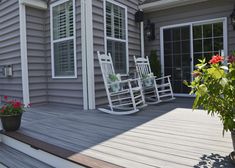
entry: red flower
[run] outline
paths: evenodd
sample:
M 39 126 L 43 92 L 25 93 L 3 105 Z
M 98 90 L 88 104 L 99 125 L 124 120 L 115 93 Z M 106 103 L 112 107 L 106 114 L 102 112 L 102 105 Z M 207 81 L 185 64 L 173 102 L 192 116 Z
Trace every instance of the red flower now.
M 228 62 L 231 63 L 235 63 L 235 56 L 232 56 L 232 55 L 228 57 Z
M 13 104 L 13 108 L 20 108 L 22 106 L 21 102 L 14 102 Z
M 5 109 L 5 106 L 3 106 L 1 110 L 1 113 L 4 113 Z
M 4 96 L 4 99 L 7 100 L 8 98 L 8 96 Z
M 208 62 L 211 64 L 216 64 L 223 61 L 223 57 L 219 55 L 216 55 L 212 57 L 212 59 Z

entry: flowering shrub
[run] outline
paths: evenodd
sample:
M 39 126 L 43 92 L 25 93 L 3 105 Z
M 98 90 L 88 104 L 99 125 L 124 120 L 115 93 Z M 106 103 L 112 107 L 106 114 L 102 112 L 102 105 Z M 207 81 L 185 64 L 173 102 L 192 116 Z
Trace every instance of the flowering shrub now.
M 23 105 L 20 101 L 12 100 L 8 100 L 8 97 L 6 96 L 4 96 L 4 100 L 7 102 L 0 108 L 0 116 L 12 115 L 16 115 L 20 114 L 24 112 L 24 103 Z
M 217 55 L 213 56 L 208 65 L 205 61 L 205 59 L 201 60 L 199 64 L 196 65 L 197 69 L 193 73 L 194 79 L 191 83 L 185 82 L 186 85 L 192 89 L 190 94 L 195 94 L 196 96 L 193 106 L 193 109 L 198 108 L 202 108 L 207 110 L 208 114 L 213 115 L 218 115 L 223 124 L 223 131 L 231 131 L 235 129 L 235 120 L 234 122 L 235 116 L 235 52 L 230 56 L 229 56 L 227 60 L 228 64 L 227 66 L 223 65 L 224 57 Z

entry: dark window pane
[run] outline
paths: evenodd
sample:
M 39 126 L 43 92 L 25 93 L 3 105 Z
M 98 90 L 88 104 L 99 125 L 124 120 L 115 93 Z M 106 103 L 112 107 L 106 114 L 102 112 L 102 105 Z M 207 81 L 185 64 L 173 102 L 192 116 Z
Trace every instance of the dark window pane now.
M 115 72 L 116 73 L 122 73 L 122 74 L 126 73 L 126 43 L 124 42 L 120 42 L 109 40 L 107 40 L 107 52 L 110 53 L 111 53 L 112 58 L 114 66 Z
M 181 81 L 174 81 L 174 88 L 173 86 L 174 93 L 181 93 L 181 88 L 182 84 Z
M 164 68 L 164 72 L 165 74 L 163 75 L 172 75 L 172 68 Z
M 214 38 L 214 51 L 224 50 L 223 49 L 223 38 Z
M 188 26 L 184 27 L 182 27 L 181 30 L 181 40 L 189 40 L 190 38 L 190 27 Z
M 174 28 L 173 31 L 173 40 L 175 41 L 179 41 L 180 39 L 180 28 Z
M 204 57 L 206 60 L 206 62 L 209 62 L 213 55 L 213 53 L 209 52 L 208 53 L 204 53 Z
M 222 23 L 217 23 L 213 24 L 214 37 L 223 36 L 223 23 L 221 22 Z
M 203 25 L 203 36 L 204 38 L 211 37 L 212 37 L 212 24 L 206 24 L 208 25 Z
M 164 45 L 164 54 L 168 54 L 166 55 L 171 54 L 172 54 L 172 43 L 170 42 L 165 42 Z
M 181 51 L 181 47 L 180 42 L 174 42 L 173 45 L 173 53 L 175 54 L 179 54 Z
M 212 39 L 205 39 L 204 42 L 204 49 L 205 53 L 207 51 L 212 51 Z
M 182 53 L 190 53 L 190 41 L 183 41 L 182 44 Z
M 74 41 L 72 40 L 68 40 L 66 41 L 54 43 L 54 61 L 55 76 L 73 76 L 74 74 Z
M 181 67 L 181 55 L 179 54 L 174 54 L 173 57 L 174 62 L 173 63 L 174 67 Z
M 191 64 L 191 55 L 189 54 L 183 54 L 182 57 L 182 66 L 190 66 Z
M 165 42 L 170 41 L 174 40 L 172 38 L 172 30 L 170 29 L 165 29 L 164 32 L 164 40 Z
M 202 38 L 202 26 L 194 26 L 193 29 L 193 37 L 194 39 L 201 38 Z
M 172 55 L 165 55 L 164 58 L 164 66 L 167 67 L 172 67 Z
M 193 45 L 194 47 L 194 52 L 202 52 L 202 40 L 194 40 L 193 44 L 194 43 Z

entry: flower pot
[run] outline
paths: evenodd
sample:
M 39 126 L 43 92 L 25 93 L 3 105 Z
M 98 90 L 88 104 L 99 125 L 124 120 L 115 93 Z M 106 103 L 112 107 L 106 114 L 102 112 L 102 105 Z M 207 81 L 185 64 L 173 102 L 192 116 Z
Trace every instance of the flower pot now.
M 147 87 L 154 85 L 153 84 L 153 80 L 150 78 L 146 79 L 144 79 L 143 83 L 144 81 L 144 86 Z
M 120 86 L 119 83 L 115 83 L 117 84 L 113 84 L 109 87 L 111 87 L 111 91 L 114 92 L 118 92 L 120 90 Z
M 21 124 L 21 121 L 22 113 L 18 115 L 11 115 L 1 116 L 1 120 L 3 129 L 6 131 L 14 131 L 18 130 Z

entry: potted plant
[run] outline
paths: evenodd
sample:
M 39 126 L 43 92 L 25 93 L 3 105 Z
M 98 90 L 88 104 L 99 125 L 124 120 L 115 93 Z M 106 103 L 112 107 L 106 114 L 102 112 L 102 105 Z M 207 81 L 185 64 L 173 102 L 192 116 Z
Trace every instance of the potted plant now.
M 8 100 L 7 96 L 4 96 L 4 99 L 6 103 L 0 108 L 0 116 L 2 124 L 3 129 L 6 131 L 14 131 L 18 129 L 19 129 L 21 122 L 22 113 L 24 112 L 24 103 L 23 105 L 20 101 L 12 100 Z
M 120 78 L 120 74 L 109 74 L 108 79 L 108 83 L 110 86 L 112 92 L 118 92 L 120 89 L 120 84 L 117 82 L 120 81 L 121 77 Z
M 143 74 L 142 77 L 143 85 L 146 87 L 152 86 L 153 84 L 154 77 L 153 73 L 149 73 L 151 74 Z
M 205 59 L 199 61 L 201 62 L 195 66 L 198 68 L 193 72 L 194 79 L 191 83 L 185 82 L 186 85 L 191 88 L 191 94 L 195 94 L 196 97 L 194 101 L 193 108 L 194 109 L 198 108 L 202 108 L 207 111 L 209 115 L 217 115 L 223 123 L 223 135 L 225 131 L 230 131 L 232 134 L 233 145 L 235 150 L 235 109 L 235 51 L 231 56 L 230 55 L 226 61 L 222 56 L 218 55 L 213 56 L 209 63 L 206 63 Z M 227 62 L 227 66 L 222 62 Z

